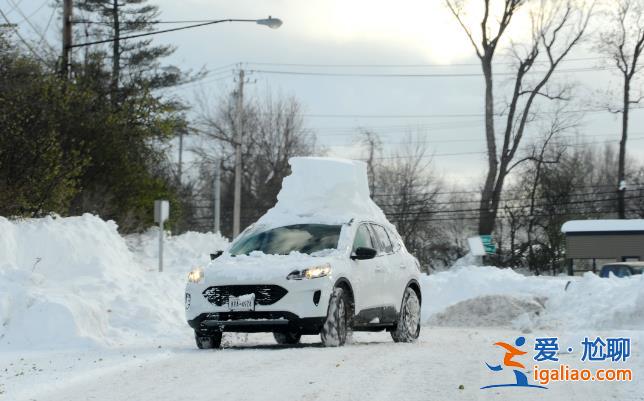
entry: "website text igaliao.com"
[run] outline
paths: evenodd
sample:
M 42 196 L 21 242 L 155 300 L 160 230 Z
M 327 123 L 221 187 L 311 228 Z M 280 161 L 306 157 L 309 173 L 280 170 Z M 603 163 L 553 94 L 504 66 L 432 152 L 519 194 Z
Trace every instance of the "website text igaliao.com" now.
M 620 382 L 633 380 L 633 373 L 631 369 L 580 369 L 572 368 L 566 364 L 562 364 L 557 368 L 541 368 L 536 364 L 533 369 L 533 375 L 534 381 L 542 385 L 546 385 L 552 382 L 580 382 L 603 381 L 613 381 Z

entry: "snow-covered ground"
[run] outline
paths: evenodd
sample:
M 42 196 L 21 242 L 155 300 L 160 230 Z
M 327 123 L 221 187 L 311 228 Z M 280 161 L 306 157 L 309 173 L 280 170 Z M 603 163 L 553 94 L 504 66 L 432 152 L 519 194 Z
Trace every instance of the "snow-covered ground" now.
M 510 382 L 514 379 L 511 372 L 494 373 L 485 368 L 484 362 L 497 363 L 501 355 L 492 345 L 496 341 L 513 338 L 519 333 L 511 330 L 470 328 L 466 329 L 424 328 L 419 341 L 413 344 L 394 344 L 387 333 L 356 333 L 355 343 L 339 348 L 321 348 L 317 338 L 305 337 L 306 343 L 296 347 L 277 346 L 270 335 L 263 334 L 249 335 L 248 340 L 219 351 L 198 351 L 188 338 L 169 347 L 156 347 L 64 352 L 29 352 L 4 354 L 0 362 L 0 382 L 5 383 L 7 400 L 78 401 L 92 400 L 111 401 L 134 400 L 154 401 L 271 400 L 415 400 L 430 401 L 487 399 L 494 400 L 520 399 L 525 400 L 603 401 L 610 399 L 625 401 L 644 399 L 642 384 L 638 381 L 614 383 L 552 383 L 548 389 L 514 389 L 480 390 L 485 385 Z M 560 355 L 561 362 L 580 368 L 579 353 Z M 628 364 L 636 373 L 644 369 L 641 355 L 635 354 Z M 593 367 L 607 367 L 605 363 Z
M 462 266 L 423 278 L 423 331 L 417 344 L 393 344 L 387 333 L 356 333 L 354 344 L 338 349 L 319 348 L 319 337 L 305 337 L 306 345 L 298 347 L 278 347 L 268 334 L 226 336 L 227 348 L 221 351 L 196 351 L 192 334 L 184 320 L 183 291 L 187 272 L 193 267 L 207 263 L 209 253 L 227 247 L 227 240 L 213 234 L 188 233 L 166 239 L 164 273 L 157 273 L 157 231 L 121 238 L 114 223 L 91 216 L 10 221 L 0 217 L 0 400 L 115 400 L 308 399 L 432 400 L 542 398 L 543 394 L 526 390 L 484 392 L 478 388 L 495 380 L 483 363 L 500 357 L 492 345 L 495 341 L 508 341 L 524 332 L 527 336 L 553 335 L 567 342 L 578 342 L 583 336 L 624 335 L 633 338 L 632 356 L 627 365 L 634 370 L 635 380 L 630 383 L 595 383 L 553 384 L 548 391 L 549 399 L 608 399 L 630 400 L 643 399 L 644 385 L 637 378 L 644 368 L 639 346 L 644 328 L 644 283 L 641 276 L 625 279 L 601 279 L 591 274 L 569 282 L 568 277 L 526 277 L 513 271 L 488 267 Z M 574 366 L 579 354 L 561 354 L 562 359 Z

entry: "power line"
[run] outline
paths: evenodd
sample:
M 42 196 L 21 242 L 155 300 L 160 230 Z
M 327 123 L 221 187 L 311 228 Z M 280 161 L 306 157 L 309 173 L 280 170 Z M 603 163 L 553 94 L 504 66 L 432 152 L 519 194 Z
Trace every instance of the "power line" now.
M 579 201 L 568 201 L 564 203 L 556 203 L 540 204 L 532 206 L 530 205 L 519 205 L 499 207 L 499 210 L 516 209 L 524 209 L 532 207 L 536 208 L 540 208 L 556 206 L 563 206 L 585 204 L 602 202 L 617 201 L 619 198 L 610 198 L 608 199 L 578 200 Z M 415 216 L 430 215 L 442 213 L 457 213 L 480 212 L 487 209 L 475 208 L 477 209 L 448 209 L 429 211 L 417 211 L 395 212 L 389 212 L 388 215 L 393 216 Z M 644 199 L 644 195 L 639 196 L 625 197 L 626 200 L 639 199 Z
M 22 0 L 18 0 L 15 6 L 11 6 L 13 7 L 8 11 L 6 13 L 7 16 L 11 14 L 12 12 L 16 10 L 17 6 L 19 5 L 24 1 Z
M 603 211 L 570 211 L 565 213 L 530 214 L 524 215 L 521 217 L 547 217 L 570 216 L 604 215 L 617 212 Z M 413 218 L 413 220 L 399 219 L 393 218 L 394 222 L 432 222 L 443 221 L 466 220 L 479 220 L 480 216 L 458 216 L 446 217 L 440 216 L 442 217 L 423 219 Z M 508 219 L 511 217 L 501 213 L 497 215 L 497 219 Z
M 117 40 L 125 40 L 155 35 L 163 33 L 166 33 L 195 28 L 221 23 L 230 22 L 256 22 L 259 20 L 251 19 L 222 19 L 220 20 L 208 20 L 210 21 L 190 25 L 167 29 L 159 30 L 124 36 L 117 38 L 112 38 L 81 43 L 74 44 L 69 47 L 74 48 L 88 46 L 107 43 L 111 43 Z
M 56 11 L 56 7 L 52 7 L 52 11 L 49 18 L 47 23 L 40 37 L 40 43 L 41 43 L 45 42 L 48 46 L 50 45 L 46 42 L 46 38 L 45 37 L 50 26 Z
M 382 64 L 378 63 L 368 64 L 348 64 L 310 63 L 289 63 L 267 62 L 243 62 L 247 65 L 270 66 L 291 67 L 314 68 L 442 68 L 472 66 L 480 67 L 481 63 L 456 63 L 444 64 L 428 63 L 406 64 Z M 593 60 L 603 60 L 607 58 L 603 57 L 586 57 L 584 58 L 572 58 L 561 60 L 565 62 L 588 61 Z M 515 62 L 510 62 L 500 63 L 498 62 L 493 65 L 515 65 Z M 546 61 L 539 61 L 534 63 L 539 64 L 546 63 Z
M 34 50 L 34 49 L 24 38 L 20 33 L 18 29 L 16 24 L 11 23 L 11 22 L 1 8 L 0 10 L 0 14 L 6 22 L 14 31 L 16 35 L 19 39 L 36 58 L 46 65 L 47 63 L 44 58 L 42 58 L 40 54 Z
M 397 207 L 402 204 L 407 205 L 423 205 L 427 204 L 436 205 L 446 205 L 461 204 L 476 203 L 481 202 L 479 198 L 472 200 L 439 201 L 423 200 L 402 202 L 398 204 L 394 203 L 392 204 L 376 203 L 381 207 Z M 573 197 L 575 197 L 605 195 L 615 195 L 616 189 L 611 191 L 590 192 L 582 193 L 573 193 L 567 195 Z M 533 199 L 523 196 L 518 198 L 500 199 L 498 203 L 505 203 L 523 201 L 530 201 Z M 626 192 L 639 192 L 644 190 L 644 187 L 642 188 L 627 189 Z M 540 196 L 534 198 L 534 200 L 548 200 L 551 198 Z M 412 196 L 420 194 L 409 194 Z M 480 194 L 479 190 L 476 194 Z M 430 193 L 424 195 L 432 195 Z
M 408 73 L 360 73 L 346 72 L 296 71 L 278 70 L 250 69 L 249 72 L 254 73 L 278 75 L 305 76 L 347 77 L 372 78 L 449 78 L 472 77 L 482 77 L 483 73 L 418 73 L 414 74 Z M 553 71 L 556 73 L 569 73 L 592 72 L 608 70 L 608 67 L 583 67 L 585 68 L 567 69 L 561 69 Z M 515 76 L 516 72 L 496 72 L 494 76 Z M 548 71 L 534 71 L 531 73 L 540 74 L 546 74 Z
M 12 0 L 8 0 L 9 3 L 14 6 L 16 10 L 23 18 L 23 20 L 18 22 L 17 25 L 25 21 L 29 26 L 40 38 L 44 38 L 46 32 L 42 32 L 31 22 L 30 18 L 38 12 L 47 4 L 48 0 L 46 0 L 33 12 L 28 16 L 24 13 L 18 5 Z M 56 50 L 44 39 L 40 41 L 44 43 L 53 54 Z
M 378 160 L 387 160 L 410 159 L 431 159 L 435 157 L 440 157 L 459 156 L 481 154 L 487 154 L 487 151 L 473 151 L 471 152 L 440 153 L 429 154 L 427 155 L 414 156 L 402 155 L 379 156 L 375 156 L 371 159 Z M 564 146 L 573 147 L 584 147 L 590 145 L 598 144 L 602 144 L 608 142 L 613 142 L 619 140 L 606 140 L 604 141 L 585 142 L 574 144 L 564 144 Z M 356 160 L 367 161 L 367 159 L 358 159 Z M 635 140 L 640 140 L 644 138 L 636 138 Z
M 303 114 L 303 116 L 313 118 L 362 118 L 385 119 L 413 119 L 436 118 L 444 118 L 485 117 L 485 115 L 480 113 L 455 113 L 433 114 L 379 114 Z M 544 115 L 559 113 L 569 114 L 582 113 L 609 112 L 606 108 L 586 108 L 588 109 L 583 109 L 556 111 L 544 111 L 535 113 L 533 114 Z M 639 107 L 631 107 L 630 110 L 644 109 L 644 105 Z M 498 114 L 494 117 L 503 117 L 503 114 Z
M 443 191 L 427 193 L 419 193 L 416 195 L 426 195 L 437 194 L 444 195 L 467 194 L 480 194 L 482 190 L 468 190 L 466 191 Z M 594 185 L 571 186 L 572 189 L 597 188 L 595 189 L 606 188 L 613 188 L 616 186 L 607 184 L 606 185 L 600 184 Z M 400 196 L 396 193 L 377 193 L 370 196 L 374 197 L 395 196 Z M 504 189 L 505 193 L 519 192 L 522 190 L 516 189 L 517 190 L 510 189 Z M 644 190 L 644 188 L 638 188 L 630 190 Z
M 385 145 L 417 145 L 437 143 L 480 143 L 484 141 L 484 138 L 479 138 L 475 139 L 469 138 L 458 138 L 456 139 L 440 139 L 434 140 L 430 139 L 426 140 L 396 141 L 381 141 L 378 143 Z M 577 144 L 573 143 L 569 144 L 559 142 L 560 145 L 574 147 L 607 142 L 619 142 L 619 139 L 607 139 L 606 140 Z M 573 140 L 579 137 L 575 135 L 566 135 L 555 138 L 558 140 Z M 360 146 L 360 143 L 354 144 L 328 144 L 326 145 L 337 147 L 349 147 Z M 584 137 L 607 137 L 616 135 L 618 134 L 603 134 L 599 135 L 581 135 Z M 634 141 L 643 140 L 644 136 L 632 136 L 627 139 Z

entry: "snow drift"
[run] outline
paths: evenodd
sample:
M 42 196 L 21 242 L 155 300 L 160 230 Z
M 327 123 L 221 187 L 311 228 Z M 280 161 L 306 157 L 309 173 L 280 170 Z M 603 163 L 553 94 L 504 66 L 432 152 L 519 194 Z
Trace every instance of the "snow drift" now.
M 525 276 L 511 270 L 491 267 L 463 266 L 425 277 L 423 283 L 423 320 L 431 325 L 463 327 L 491 326 L 512 327 L 527 331 L 541 329 L 569 330 L 588 329 L 594 330 L 607 329 L 644 329 L 644 276 L 639 275 L 626 278 L 600 278 L 592 273 L 587 273 L 582 277 L 567 277 Z
M 186 272 L 198 263 L 207 261 L 208 255 L 214 248 L 226 246 L 226 241 L 219 236 L 192 233 L 168 239 L 166 249 L 167 272 L 160 274 L 156 271 L 156 251 L 152 250 L 156 240 L 154 233 L 147 233 L 136 240 L 129 238 L 141 250 L 133 253 L 118 232 L 115 222 L 106 222 L 95 216 L 87 214 L 79 217 L 36 219 L 13 221 L 0 217 L 0 347 L 16 349 L 37 347 L 56 348 L 83 346 L 113 346 L 162 341 L 186 335 L 188 329 L 183 320 L 183 292 Z
M 124 238 L 118 234 L 116 224 L 91 215 L 77 217 L 32 219 L 13 221 L 0 217 L 0 349 L 136 346 L 140 345 L 190 343 L 192 334 L 184 319 L 183 293 L 187 272 L 194 266 L 207 264 L 209 252 L 226 248 L 228 244 L 224 238 L 213 234 L 188 233 L 167 238 L 165 250 L 165 272 L 157 273 L 157 230 Z M 628 329 L 644 330 L 644 276 L 603 279 L 591 273 L 571 279 L 567 277 L 539 277 L 525 276 L 508 269 L 489 267 L 461 266 L 423 278 L 423 321 L 430 325 L 472 327 L 481 326 L 512 327 L 525 330 Z

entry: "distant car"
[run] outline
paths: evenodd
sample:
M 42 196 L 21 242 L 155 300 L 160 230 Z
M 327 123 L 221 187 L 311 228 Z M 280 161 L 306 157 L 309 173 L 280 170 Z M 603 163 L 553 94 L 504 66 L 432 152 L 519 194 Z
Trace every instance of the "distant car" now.
M 644 262 L 617 262 L 604 265 L 600 271 L 600 277 L 607 278 L 609 277 L 611 273 L 617 277 L 626 277 L 634 275 L 641 274 L 644 269 Z
M 278 344 L 297 344 L 302 335 L 320 335 L 324 346 L 339 346 L 345 343 L 352 330 L 372 331 L 389 330 L 395 342 L 412 342 L 419 336 L 421 303 L 420 271 L 418 261 L 406 249 L 400 236 L 390 223 L 352 219 L 344 224 L 322 224 L 318 221 L 277 227 L 250 227 L 233 242 L 229 250 L 220 255 L 213 254 L 214 260 L 204 269 L 195 269 L 190 273 L 185 295 L 187 322 L 195 331 L 196 343 L 199 349 L 220 347 L 223 332 L 272 332 Z

